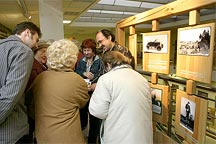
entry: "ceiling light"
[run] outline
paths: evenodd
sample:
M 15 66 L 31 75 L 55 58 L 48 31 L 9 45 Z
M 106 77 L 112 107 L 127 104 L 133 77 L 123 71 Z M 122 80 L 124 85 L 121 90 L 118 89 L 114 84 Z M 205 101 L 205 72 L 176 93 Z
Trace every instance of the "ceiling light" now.
M 97 3 L 100 4 L 105 4 L 110 5 L 114 5 L 114 1 L 116 0 L 101 0 Z
M 78 19 L 98 19 L 107 20 L 111 20 L 113 18 L 108 18 L 96 17 L 81 17 Z
M 124 0 L 119 0 L 114 2 L 116 3 L 114 5 L 122 6 L 135 7 L 140 7 L 141 3 L 141 2 L 134 1 Z
M 79 17 L 79 19 L 91 19 L 91 17 Z
M 111 18 L 107 18 L 97 17 L 92 17 L 92 19 L 105 20 L 111 20 Z
M 141 2 L 134 1 L 124 0 L 100 0 L 102 1 L 98 2 L 98 4 L 112 5 L 115 6 L 113 5 L 123 6 L 138 7 L 140 7 L 141 3 Z
M 92 17 L 81 17 L 78 19 L 89 19 L 93 20 L 94 19 L 98 19 L 111 20 L 117 20 L 115 21 L 120 20 L 123 18 L 106 18 Z
M 101 13 L 106 14 L 118 14 L 122 15 L 124 13 L 121 11 L 113 11 L 101 10 Z
M 133 12 L 123 12 L 124 15 L 135 15 L 139 13 Z
M 86 12 L 97 13 L 101 13 L 101 10 L 89 10 Z
M 155 3 L 145 2 L 132 1 L 128 0 L 102 0 L 99 2 L 97 3 L 100 4 L 111 5 L 115 6 L 113 5 L 121 6 L 136 7 L 146 8 L 150 9 L 158 7 L 164 5 L 162 4 Z
M 139 7 L 144 8 L 152 9 L 163 5 L 163 4 L 152 3 L 146 2 L 142 2 L 141 6 Z
M 89 10 L 86 12 L 91 13 L 95 13 L 108 14 L 113 14 L 126 15 L 135 15 L 139 13 L 134 12 L 127 12 L 119 11 L 115 11 L 101 10 Z
M 65 24 L 67 24 L 71 23 L 71 20 L 63 20 L 64 25 Z

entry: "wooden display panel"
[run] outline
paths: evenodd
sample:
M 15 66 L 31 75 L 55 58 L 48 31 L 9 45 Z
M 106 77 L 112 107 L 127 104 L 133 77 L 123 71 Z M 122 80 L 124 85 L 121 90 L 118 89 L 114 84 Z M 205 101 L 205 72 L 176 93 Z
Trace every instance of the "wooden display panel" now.
M 169 87 L 167 86 L 155 84 L 151 84 L 151 89 L 152 103 L 153 119 L 153 121 L 159 122 L 164 124 L 167 125 L 168 117 L 168 99 Z
M 216 48 L 215 51 L 213 53 L 213 70 L 216 70 Z
M 159 31 L 161 32 L 142 33 L 143 37 L 143 70 L 145 71 L 154 72 L 158 73 L 169 74 L 169 69 L 170 65 L 169 60 L 170 62 L 170 31 Z
M 179 90 L 177 90 L 176 97 L 176 109 L 175 124 L 175 128 L 176 134 L 180 135 L 182 137 L 189 143 L 204 143 L 205 139 L 206 124 L 207 116 L 207 100 L 202 99 L 198 97 L 192 95 L 188 95 L 186 92 Z M 187 111 L 189 106 L 190 109 L 190 112 Z M 189 105 L 188 107 L 187 105 L 188 103 Z
M 211 83 L 212 73 L 213 55 L 214 43 L 215 27 L 215 23 L 208 23 L 210 24 L 206 24 L 188 27 L 178 29 L 178 33 L 177 54 L 177 64 L 176 75 L 182 77 L 193 80 L 206 83 Z
M 137 62 L 137 34 L 132 34 L 134 35 L 129 36 L 129 49 L 134 58 L 135 64 L 135 68 L 136 70 Z

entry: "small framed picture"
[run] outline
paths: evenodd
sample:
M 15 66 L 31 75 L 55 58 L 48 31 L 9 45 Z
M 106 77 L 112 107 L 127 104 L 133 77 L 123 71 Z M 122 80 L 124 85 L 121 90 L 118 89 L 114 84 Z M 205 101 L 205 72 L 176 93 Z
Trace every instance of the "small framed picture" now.
M 189 143 L 205 143 L 206 122 L 207 120 L 207 100 L 201 98 L 194 95 L 189 95 L 185 92 L 181 90 L 177 90 L 176 95 L 177 96 L 176 103 L 176 109 L 175 124 L 175 128 L 176 134 L 180 135 L 183 138 Z
M 151 89 L 152 103 L 152 111 L 157 114 L 161 115 L 162 113 L 162 96 L 163 92 L 162 89 L 152 88 Z
M 212 31 L 214 31 L 209 24 L 205 26 L 193 27 L 189 29 L 185 28 L 186 29 L 179 29 L 178 34 L 179 32 L 179 37 L 178 41 L 179 41 L 178 49 L 178 54 L 183 55 L 189 55 L 193 56 L 197 55 L 202 56 L 209 56 L 210 50 L 210 41 L 212 34 L 211 30 Z
M 168 51 L 169 33 L 167 32 L 155 32 L 151 33 L 143 34 L 143 50 L 145 54 L 145 52 L 154 53 L 167 53 Z
M 168 117 L 168 99 L 169 87 L 167 86 L 155 84 L 151 84 L 151 88 L 152 104 L 153 120 L 154 121 L 162 123 L 166 125 L 167 125 Z
M 195 103 L 192 101 L 184 97 L 182 97 L 181 100 L 181 106 L 180 121 L 180 125 L 187 129 L 187 130 L 193 134 L 194 132 L 194 120 L 196 107 L 196 103 Z
M 165 74 L 169 74 L 170 60 L 170 33 L 172 32 L 168 31 L 160 31 L 158 32 L 142 33 L 143 39 L 143 70 L 146 71 L 161 73 Z

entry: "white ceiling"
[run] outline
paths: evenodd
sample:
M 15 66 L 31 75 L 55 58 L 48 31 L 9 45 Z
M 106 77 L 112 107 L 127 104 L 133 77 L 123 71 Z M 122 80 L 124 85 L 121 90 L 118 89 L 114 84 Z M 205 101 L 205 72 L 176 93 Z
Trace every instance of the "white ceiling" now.
M 63 16 L 64 20 L 69 20 L 73 21 L 69 24 L 64 24 L 64 31 L 66 37 L 73 35 L 81 34 L 86 33 L 95 33 L 99 29 L 104 28 L 108 28 L 115 29 L 116 22 L 120 20 L 131 16 L 137 13 L 143 12 L 156 7 L 175 1 L 176 0 L 116 0 L 62 0 L 63 4 L 62 10 L 63 12 Z M 25 17 L 32 16 L 31 21 L 39 26 L 39 16 L 38 6 L 39 0 L 0 0 L 0 31 L 4 26 L 11 29 L 18 23 L 25 20 L 29 20 Z M 184 20 L 188 18 L 187 14 L 179 16 L 175 16 L 160 21 L 160 23 L 164 24 L 176 21 Z M 201 11 L 201 16 L 203 16 L 215 14 L 215 5 L 214 8 L 205 9 Z M 26 4 L 26 9 L 24 10 L 20 7 L 19 2 Z M 42 0 L 45 1 L 59 1 L 57 0 Z M 111 14 L 115 12 L 119 14 Z M 133 14 L 127 14 L 131 12 Z M 216 19 L 216 16 L 212 18 Z M 148 24 L 151 26 L 151 23 Z

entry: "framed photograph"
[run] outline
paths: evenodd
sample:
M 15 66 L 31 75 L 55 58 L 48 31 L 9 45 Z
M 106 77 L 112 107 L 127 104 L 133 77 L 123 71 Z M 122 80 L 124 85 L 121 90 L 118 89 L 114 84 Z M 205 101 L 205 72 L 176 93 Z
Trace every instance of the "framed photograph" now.
M 169 87 L 167 86 L 155 84 L 151 84 L 151 88 L 152 104 L 153 120 L 154 121 L 162 123 L 166 125 L 167 125 L 168 117 L 168 99 Z
M 215 25 L 215 23 L 207 23 L 209 24 L 205 24 L 187 27 L 178 29 L 177 51 L 176 73 L 177 76 L 197 81 L 205 83 L 211 83 L 212 77 L 213 54 L 214 47 Z
M 163 93 L 161 89 L 153 88 L 151 88 L 151 92 L 152 102 L 152 109 L 153 113 L 155 113 L 161 115 L 162 113 L 162 95 Z
M 186 98 L 182 97 L 181 100 L 181 105 L 180 120 L 180 125 L 187 129 L 187 130 L 193 134 L 194 132 L 194 119 L 196 107 L 196 103 L 195 103 L 192 101 Z
M 177 96 L 176 101 L 176 109 L 175 124 L 175 128 L 176 134 L 180 135 L 183 138 L 189 143 L 205 143 L 206 122 L 207 122 L 207 100 L 197 97 L 194 95 L 189 95 L 185 92 L 181 90 L 177 90 L 176 95 Z
M 179 32 L 179 37 L 178 42 L 179 40 L 179 46 L 178 44 L 179 49 L 178 53 L 184 55 L 194 55 L 205 56 L 209 56 L 210 51 L 210 47 L 211 31 L 215 31 L 212 29 L 211 30 L 211 26 L 207 25 L 206 26 L 200 27 L 194 27 L 190 29 L 180 29 Z
M 142 33 L 143 39 L 143 70 L 146 71 L 154 72 L 158 73 L 169 74 L 170 60 L 170 31 L 160 31 L 158 32 Z
M 149 34 L 144 34 L 143 37 L 143 50 L 145 54 L 145 52 L 156 53 L 167 53 L 168 51 L 168 33 L 162 32 L 164 33 L 159 32 L 161 33 L 152 33 L 152 35 L 148 33 Z

